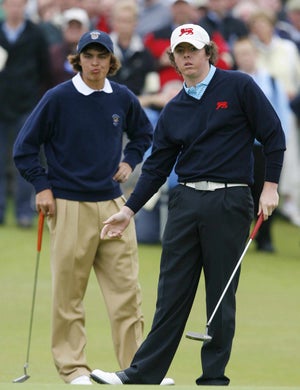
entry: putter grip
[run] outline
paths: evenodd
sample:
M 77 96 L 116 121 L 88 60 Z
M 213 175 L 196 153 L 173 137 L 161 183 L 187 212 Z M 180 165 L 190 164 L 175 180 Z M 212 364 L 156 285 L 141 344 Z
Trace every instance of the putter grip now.
M 39 212 L 38 223 L 38 229 L 37 246 L 37 251 L 39 252 L 41 251 L 42 241 L 43 232 L 44 222 L 44 215 L 42 211 Z
M 264 220 L 263 218 L 263 214 L 262 212 L 259 216 L 255 225 L 252 232 L 251 231 L 250 237 L 252 240 L 257 236 L 255 235 L 259 232 L 258 231 Z

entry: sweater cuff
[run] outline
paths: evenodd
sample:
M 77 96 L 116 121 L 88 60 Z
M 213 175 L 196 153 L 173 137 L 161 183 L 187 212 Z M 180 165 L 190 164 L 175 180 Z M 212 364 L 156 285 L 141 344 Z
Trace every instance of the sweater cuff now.
M 284 152 L 284 150 L 282 150 L 278 151 L 272 152 L 265 156 L 266 158 L 266 166 L 265 181 L 267 181 L 275 183 L 279 183 L 280 176 L 283 164 Z
M 34 187 L 36 194 L 42 191 L 47 189 L 51 189 L 51 186 L 46 177 L 41 177 L 39 178 L 37 180 L 37 178 L 31 182 Z

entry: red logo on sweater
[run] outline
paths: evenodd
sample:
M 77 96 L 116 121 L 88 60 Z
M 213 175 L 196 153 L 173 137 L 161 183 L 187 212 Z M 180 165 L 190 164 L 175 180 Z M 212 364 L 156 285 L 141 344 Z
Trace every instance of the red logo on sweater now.
M 226 101 L 219 101 L 221 102 L 217 102 L 216 109 L 216 110 L 223 109 L 227 109 L 228 107 L 228 102 Z
M 186 34 L 187 35 L 191 35 L 195 34 L 193 32 L 193 28 L 182 28 L 180 31 L 179 37 L 181 37 L 181 36 Z

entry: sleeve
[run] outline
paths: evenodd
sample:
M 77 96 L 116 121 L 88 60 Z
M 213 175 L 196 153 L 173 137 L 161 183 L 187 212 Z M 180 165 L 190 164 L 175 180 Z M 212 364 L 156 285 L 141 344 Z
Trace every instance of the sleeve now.
M 13 148 L 13 156 L 14 162 L 21 175 L 34 186 L 36 193 L 51 187 L 48 181 L 46 170 L 41 161 L 41 146 L 46 142 L 51 126 L 51 120 L 47 119 L 52 116 L 49 112 L 48 94 L 46 94 L 30 115 L 21 129 L 15 141 Z

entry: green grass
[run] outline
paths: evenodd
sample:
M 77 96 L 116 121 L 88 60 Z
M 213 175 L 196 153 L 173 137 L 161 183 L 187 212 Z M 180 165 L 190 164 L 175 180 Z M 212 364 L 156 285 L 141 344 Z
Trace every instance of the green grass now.
M 262 254 L 255 251 L 255 244 L 251 246 L 243 261 L 241 278 L 237 298 L 237 325 L 231 359 L 227 369 L 227 374 L 231 379 L 231 386 L 241 390 L 260 389 L 300 389 L 300 229 L 295 227 L 284 221 L 276 219 L 274 225 L 274 239 L 277 251 L 274 255 Z M 10 389 L 18 385 L 12 384 L 12 380 L 22 375 L 26 356 L 29 321 L 36 256 L 36 228 L 29 230 L 22 230 L 15 227 L 11 214 L 5 227 L 0 227 L 0 251 L 1 255 L 0 272 L 1 297 L 0 304 L 0 389 Z M 50 349 L 50 330 L 51 282 L 49 258 L 49 234 L 45 226 L 41 254 L 28 374 L 32 377 L 21 385 L 26 389 L 38 389 L 59 388 L 64 385 L 58 376 L 53 365 Z M 94 275 L 92 274 L 85 301 L 86 308 L 88 341 L 87 350 L 90 367 L 113 371 L 118 369 L 111 342 L 110 329 L 101 294 Z M 155 305 L 160 253 L 160 245 L 152 246 L 140 245 L 140 280 L 143 291 L 143 308 L 145 319 L 145 336 L 150 328 Z M 184 389 L 195 385 L 195 378 L 201 374 L 199 355 L 201 343 L 183 338 L 168 374 L 176 380 L 176 384 Z M 198 295 L 185 330 L 204 332 L 205 328 L 203 283 L 201 279 Z

